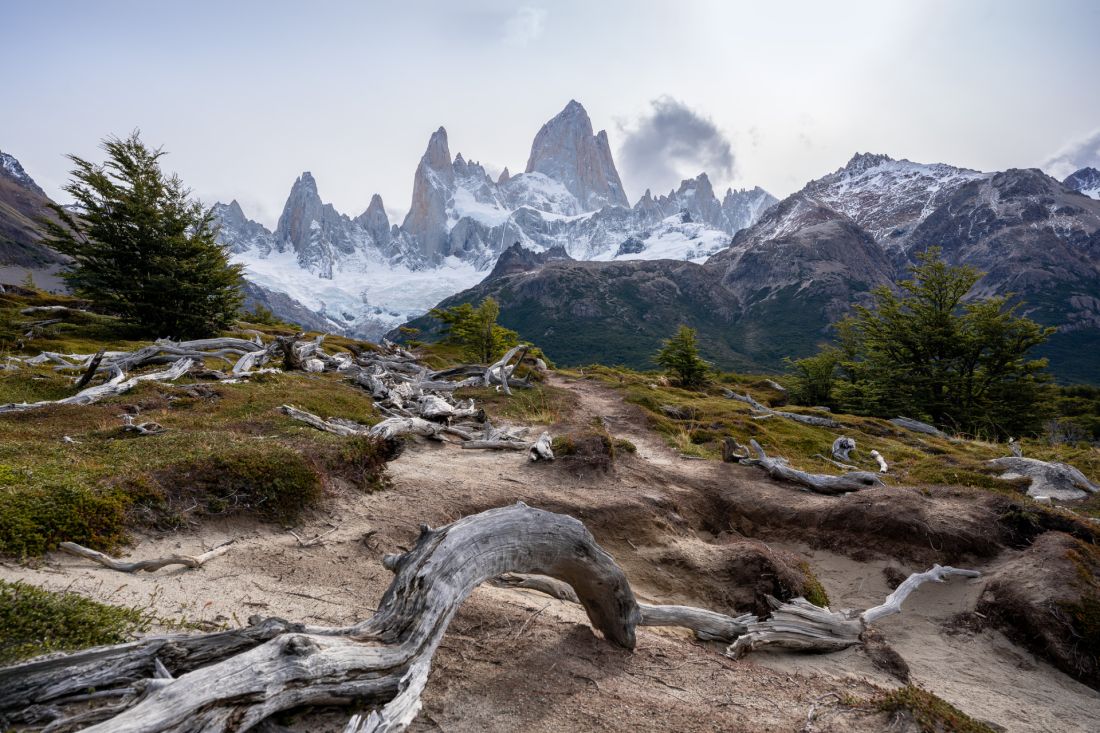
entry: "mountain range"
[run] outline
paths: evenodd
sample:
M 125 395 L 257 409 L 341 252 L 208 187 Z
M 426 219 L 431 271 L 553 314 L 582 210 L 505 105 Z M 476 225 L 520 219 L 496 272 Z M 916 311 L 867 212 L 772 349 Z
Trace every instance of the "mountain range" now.
M 501 320 L 565 365 L 599 361 L 651 368 L 650 356 L 679 322 L 697 328 L 704 354 L 724 368 L 781 369 L 785 358 L 807 355 L 831 335 L 830 326 L 855 304 L 869 302 L 871 289 L 905 279 L 917 253 L 938 245 L 950 263 L 971 265 L 986 273 L 973 295 L 1012 294 L 1024 303 L 1022 312 L 1060 329 L 1041 350 L 1062 379 L 1100 382 L 1100 224 L 1100 201 L 1087 195 L 1100 177 L 1087 168 L 1060 182 L 1033 168 L 984 173 L 943 164 L 919 164 L 882 155 L 857 154 L 842 168 L 812 182 L 764 212 L 754 224 L 738 231 L 729 245 L 702 262 L 585 262 L 527 257 L 517 249 L 506 253 L 495 271 L 484 282 L 439 304 L 443 307 L 493 296 L 501 303 Z M 408 324 L 430 335 L 438 326 L 430 318 L 419 318 Z
M 1060 330 L 1043 349 L 1063 379 L 1100 382 L 1100 245 L 1100 171 L 1085 167 L 1060 182 L 1033 168 L 990 172 L 862 154 L 779 202 L 763 189 L 728 190 L 719 198 L 705 172 L 658 196 L 647 190 L 630 206 L 604 131 L 595 132 L 584 108 L 573 100 L 536 133 L 524 171 L 491 177 L 481 163 L 452 152 L 444 127 L 432 133 L 414 174 L 410 209 L 401 224 L 391 223 L 381 198 L 375 194 L 360 215 L 349 217 L 323 201 L 316 179 L 307 171 L 295 180 L 274 232 L 249 218 L 236 201 L 214 205 L 223 241 L 246 270 L 246 297 L 307 328 L 376 339 L 407 323 L 430 335 L 439 325 L 421 315 L 433 306 L 478 301 L 489 294 L 501 301 L 503 321 L 565 365 L 601 360 L 648 368 L 650 355 L 678 322 L 697 327 L 705 354 L 724 368 L 779 369 L 785 358 L 811 353 L 853 304 L 869 302 L 871 288 L 901 281 L 918 253 L 939 245 L 950 262 L 972 265 L 987 273 L 974 294 L 1012 293 L 1025 303 L 1025 313 Z M 40 217 L 49 216 L 49 200 L 13 156 L 0 152 L 0 265 L 56 270 L 64 258 L 41 244 Z
M 247 218 L 237 202 L 215 205 L 222 238 L 245 268 L 253 287 L 249 295 L 285 317 L 307 318 L 309 324 L 373 339 L 427 310 L 440 300 L 483 280 L 503 250 L 517 242 L 537 252 L 561 246 L 573 259 L 608 260 L 668 258 L 700 262 L 729 245 L 733 235 L 754 222 L 777 200 L 763 189 L 729 190 L 719 199 L 705 173 L 682 182 L 678 188 L 656 197 L 648 190 L 631 207 L 617 171 L 606 131 L 595 132 L 584 106 L 573 100 L 536 133 L 524 172 L 512 175 L 507 168 L 494 180 L 479 162 L 451 152 L 447 131 L 442 127 L 432 133 L 414 174 L 410 209 L 401 225 L 391 225 L 381 198 L 376 194 L 361 215 L 351 218 L 323 202 L 314 177 L 306 171 L 294 182 L 274 232 Z

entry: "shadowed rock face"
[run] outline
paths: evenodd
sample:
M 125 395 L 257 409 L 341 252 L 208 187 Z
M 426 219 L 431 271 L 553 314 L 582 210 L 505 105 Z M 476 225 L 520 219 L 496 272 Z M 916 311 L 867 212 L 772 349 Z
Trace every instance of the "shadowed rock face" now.
M 431 137 L 415 173 L 411 205 L 402 227 L 407 232 L 419 242 L 421 252 L 428 259 L 438 259 L 445 252 L 448 238 L 447 215 L 448 196 L 453 189 L 455 177 L 450 155 L 446 130 L 440 127 Z
M 569 261 L 573 260 L 563 248 L 557 246 L 539 253 L 526 249 L 516 242 L 501 254 L 486 280 L 490 280 L 512 274 L 535 271 L 539 269 L 545 264 L 552 261 Z
M 13 265 L 32 268 L 49 268 L 65 261 L 64 257 L 40 243 L 44 232 L 39 220 L 44 217 L 57 220 L 49 206 L 51 202 L 44 192 L 25 171 L 15 156 L 0 151 L 0 265 Z
M 540 129 L 534 140 L 526 169 L 527 173 L 541 173 L 561 183 L 580 203 L 583 211 L 592 211 L 608 205 L 628 207 L 629 203 L 613 161 L 606 130 L 594 135 L 590 118 L 584 108 L 572 99 L 563 110 Z

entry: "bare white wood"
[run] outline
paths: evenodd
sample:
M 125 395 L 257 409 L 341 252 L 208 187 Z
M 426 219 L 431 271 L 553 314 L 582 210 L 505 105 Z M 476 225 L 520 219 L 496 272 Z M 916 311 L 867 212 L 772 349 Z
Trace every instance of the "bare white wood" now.
M 764 469 L 771 477 L 801 485 L 816 493 L 829 494 L 843 494 L 883 484 L 876 474 L 863 471 L 852 471 L 839 476 L 823 474 L 813 474 L 793 468 L 787 464 L 786 459 L 769 457 L 754 438 L 749 444 L 757 452 L 758 458 L 742 459 L 741 464 L 757 465 Z
M 65 552 L 92 560 L 113 570 L 130 573 L 139 571 L 152 572 L 164 567 L 174 565 L 182 565 L 192 569 L 200 567 L 210 560 L 227 553 L 234 541 L 230 540 L 200 555 L 193 555 L 175 554 L 163 557 L 144 560 L 130 561 L 119 560 L 108 555 L 72 542 L 63 542 L 58 545 L 59 549 Z

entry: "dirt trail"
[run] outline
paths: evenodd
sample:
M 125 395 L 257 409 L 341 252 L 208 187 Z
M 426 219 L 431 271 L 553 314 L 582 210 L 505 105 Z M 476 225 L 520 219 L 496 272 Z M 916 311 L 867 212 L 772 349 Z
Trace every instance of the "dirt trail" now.
M 531 464 L 521 453 L 461 450 L 452 445 L 417 442 L 390 466 L 393 488 L 369 495 L 338 491 L 326 508 L 296 530 L 303 538 L 337 528 L 320 546 L 303 549 L 288 531 L 238 520 L 207 522 L 198 531 L 140 539 L 128 554 L 143 558 L 174 551 L 195 552 L 228 538 L 238 538 L 232 551 L 198 570 L 163 570 L 153 574 L 123 575 L 58 553 L 35 567 L 3 565 L 0 578 L 26 580 L 54 590 L 68 588 L 103 601 L 146 606 L 161 616 L 237 626 L 256 613 L 325 624 L 346 624 L 370 615 L 391 578 L 380 562 L 383 554 L 409 547 L 422 521 L 436 526 L 473 512 L 518 501 L 580 517 L 624 568 L 641 600 L 703 604 L 720 589 L 721 578 L 696 575 L 660 560 L 674 549 L 678 557 L 705 558 L 736 532 L 726 525 L 734 499 L 778 516 L 797 511 L 815 511 L 826 517 L 858 499 L 819 497 L 766 481 L 753 469 L 681 458 L 648 428 L 638 408 L 623 402 L 615 391 L 590 380 L 554 378 L 552 384 L 575 392 L 581 405 L 560 430 L 587 424 L 594 415 L 604 418 L 612 435 L 629 439 L 639 450 L 608 473 L 574 473 L 557 464 Z M 736 662 L 722 656 L 719 645 L 699 643 L 680 630 L 639 629 L 637 651 L 628 654 L 594 638 L 581 609 L 530 592 L 482 587 L 463 605 L 438 653 L 415 730 L 439 730 L 784 731 L 801 729 L 816 700 L 815 731 L 882 730 L 883 717 L 836 707 L 829 692 L 867 697 L 876 685 L 896 685 L 858 649 L 825 656 L 761 654 Z M 915 680 L 973 715 L 1013 730 L 1100 731 L 1100 694 L 1077 683 L 993 633 L 947 637 L 941 628 L 948 615 L 971 607 L 981 581 L 922 589 L 908 601 L 903 615 L 882 621 L 882 632 L 909 663 Z M 791 534 L 767 536 L 767 522 L 756 518 L 757 538 L 807 558 L 837 606 L 865 607 L 879 602 L 889 592 L 881 571 L 888 559 L 861 561 L 791 542 Z M 343 720 L 324 717 L 297 724 L 302 730 L 339 730 Z

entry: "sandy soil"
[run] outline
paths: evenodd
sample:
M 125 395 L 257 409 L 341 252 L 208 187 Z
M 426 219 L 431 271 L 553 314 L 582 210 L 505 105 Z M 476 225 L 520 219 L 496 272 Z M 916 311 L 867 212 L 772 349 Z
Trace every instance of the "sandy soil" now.
M 452 445 L 417 443 L 391 464 L 393 488 L 370 496 L 337 491 L 328 506 L 295 530 L 303 538 L 335 529 L 319 547 L 301 548 L 289 532 L 240 520 L 208 522 L 195 532 L 140 538 L 128 555 L 147 558 L 171 551 L 196 552 L 229 538 L 238 540 L 230 552 L 197 570 L 169 569 L 152 574 L 124 575 L 57 553 L 33 567 L 2 565 L 0 578 L 25 580 L 54 590 L 68 589 L 108 602 L 141 605 L 162 616 L 236 626 L 255 613 L 324 624 L 348 624 L 369 615 L 391 578 L 380 562 L 383 554 L 409 547 L 422 521 L 436 526 L 473 512 L 518 501 L 579 517 L 618 560 L 642 601 L 707 605 L 721 580 L 654 562 L 665 547 L 703 558 L 744 530 L 729 523 L 730 506 L 752 506 L 797 523 L 810 511 L 831 517 L 844 502 L 876 500 L 812 496 L 763 479 L 756 469 L 683 459 L 647 428 L 637 409 L 594 381 L 554 381 L 578 394 L 580 406 L 569 422 L 579 425 L 601 415 L 614 435 L 630 439 L 639 450 L 608 473 L 574 473 L 559 465 L 530 464 L 513 452 L 463 451 Z M 526 591 L 482 587 L 462 607 L 438 653 L 415 730 L 814 731 L 881 731 L 890 720 L 837 705 L 837 695 L 865 697 L 898 681 L 874 667 L 861 649 L 816 657 L 762 652 L 737 662 L 722 656 L 720 645 L 700 643 L 678 629 L 639 629 L 637 650 L 627 653 L 594 637 L 580 608 Z M 910 666 L 913 680 L 971 714 L 1012 731 L 1100 731 L 1100 693 L 1078 683 L 993 632 L 948 634 L 943 625 L 955 613 L 972 609 L 983 580 L 922 587 L 907 603 L 903 614 L 878 622 L 879 629 Z M 836 606 L 862 608 L 879 603 L 890 592 L 882 569 L 891 564 L 909 572 L 924 568 L 882 553 L 857 560 L 799 540 L 799 532 L 755 519 L 755 538 L 808 559 Z M 301 730 L 339 729 L 342 720 L 329 714 L 292 725 Z M 997 566 L 994 556 L 972 563 L 985 573 Z M 804 532 L 829 532 L 828 520 Z M 949 522 L 952 504 L 936 507 Z

